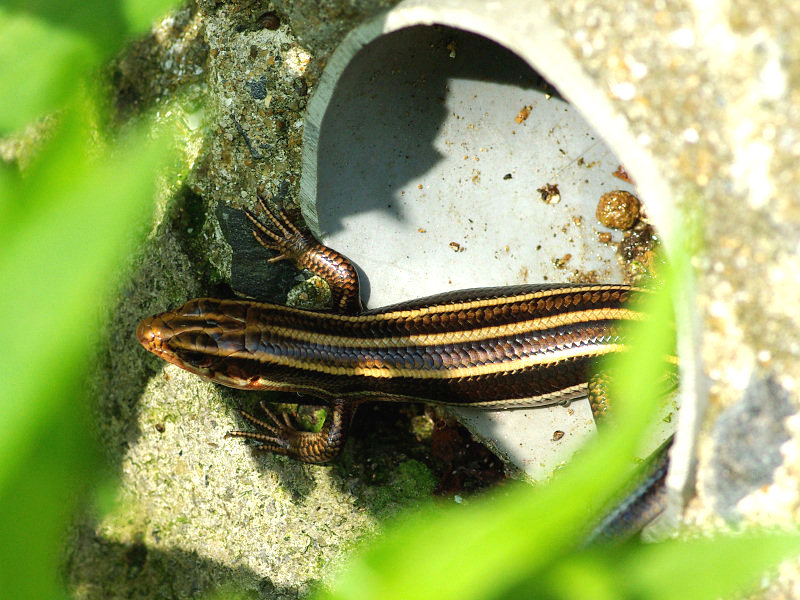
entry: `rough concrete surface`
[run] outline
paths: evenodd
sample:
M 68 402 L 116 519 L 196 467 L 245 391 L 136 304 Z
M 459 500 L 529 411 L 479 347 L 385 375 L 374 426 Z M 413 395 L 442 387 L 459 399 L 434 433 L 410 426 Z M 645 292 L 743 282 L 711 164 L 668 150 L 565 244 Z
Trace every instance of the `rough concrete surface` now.
M 234 409 L 253 400 L 205 383 L 144 353 L 132 336 L 137 320 L 198 295 L 215 293 L 230 283 L 232 254 L 222 236 L 217 207 L 251 205 L 256 187 L 290 206 L 297 198 L 304 106 L 333 48 L 351 28 L 392 3 L 362 0 L 231 2 L 199 1 L 159 24 L 152 34 L 120 59 L 112 79 L 120 119 L 149 105 L 164 106 L 177 93 L 184 116 L 189 175 L 187 182 L 167 182 L 147 244 L 126 268 L 126 279 L 108 308 L 106 344 L 98 353 L 91 390 L 111 474 L 121 477 L 110 511 L 99 521 L 89 511 L 76 522 L 66 559 L 65 576 L 75 597 L 185 598 L 229 584 L 256 597 L 297 598 L 331 577 L 344 552 L 399 507 L 428 497 L 435 483 L 412 439 L 399 450 L 355 446 L 337 467 L 310 467 L 279 458 L 252 454 L 243 443 L 223 439 L 226 431 L 244 426 Z M 509 2 L 509 10 L 536 10 L 549 17 L 585 70 L 630 125 L 639 144 L 655 157 L 675 194 L 675 204 L 700 237 L 694 252 L 701 365 L 709 403 L 700 433 L 698 481 L 683 522 L 703 526 L 760 522 L 797 522 L 800 505 L 800 417 L 796 416 L 800 378 L 800 171 L 796 168 L 800 145 L 800 5 L 790 1 L 620 3 L 616 0 L 548 0 L 526 4 Z M 751 412 L 762 393 L 781 408 L 773 415 L 779 435 L 741 436 L 742 416 Z M 740 473 L 719 467 L 750 451 L 770 455 L 758 468 L 773 471 L 730 484 Z M 765 597 L 798 597 L 800 581 L 788 568 L 762 592 Z M 400 466 L 389 472 L 368 467 L 377 457 Z M 152 90 L 141 85 L 141 78 L 158 82 Z M 283 272 L 284 287 L 293 281 L 294 273 Z M 754 442 L 770 444 L 769 450 L 749 447 Z
M 796 3 L 658 2 L 648 7 L 610 1 L 549 3 L 552 15 L 590 75 L 605 88 L 642 143 L 658 160 L 675 193 L 675 203 L 683 212 L 687 230 L 696 229 L 698 236 L 691 261 L 696 276 L 701 380 L 706 392 L 707 408 L 699 433 L 698 479 L 683 521 L 707 527 L 739 525 L 744 522 L 797 523 L 800 506 L 797 419 L 800 343 L 799 201 L 797 159 L 800 154 L 800 82 L 797 69 L 800 44 L 794 33 L 800 23 L 800 8 Z M 743 413 L 758 401 L 786 406 L 771 415 L 775 429 L 787 431 L 785 435 L 741 437 L 739 418 L 717 419 L 727 412 Z M 740 460 L 749 454 L 781 456 L 779 465 L 766 480 L 722 468 L 735 455 Z M 800 588 L 789 567 L 762 593 L 769 597 L 796 597 Z M 729 500 L 717 494 L 733 487 L 740 495 L 733 522 L 716 511 Z

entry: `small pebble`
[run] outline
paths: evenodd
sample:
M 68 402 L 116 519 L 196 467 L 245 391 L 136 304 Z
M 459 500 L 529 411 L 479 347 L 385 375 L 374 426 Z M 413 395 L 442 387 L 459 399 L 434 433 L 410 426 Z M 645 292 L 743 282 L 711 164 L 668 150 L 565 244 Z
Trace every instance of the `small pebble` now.
M 596 215 L 598 221 L 607 227 L 616 229 L 625 230 L 630 229 L 638 218 L 640 209 L 640 201 L 636 196 L 628 192 L 620 190 L 616 190 L 602 195 L 597 206 Z

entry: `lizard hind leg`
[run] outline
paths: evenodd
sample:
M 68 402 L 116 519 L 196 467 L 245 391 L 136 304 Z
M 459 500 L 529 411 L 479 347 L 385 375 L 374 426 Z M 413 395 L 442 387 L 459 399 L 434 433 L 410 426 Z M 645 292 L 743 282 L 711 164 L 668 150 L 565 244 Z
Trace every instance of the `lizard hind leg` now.
M 240 411 L 243 417 L 257 427 L 260 431 L 229 431 L 225 437 L 239 437 L 256 441 L 255 449 L 285 455 L 302 462 L 313 464 L 324 464 L 336 458 L 344 446 L 351 422 L 357 408 L 356 402 L 337 399 L 331 402 L 323 427 L 316 433 L 297 430 L 289 421 L 286 415 L 281 420 L 261 402 L 261 406 L 265 418 L 259 418 L 245 411 Z

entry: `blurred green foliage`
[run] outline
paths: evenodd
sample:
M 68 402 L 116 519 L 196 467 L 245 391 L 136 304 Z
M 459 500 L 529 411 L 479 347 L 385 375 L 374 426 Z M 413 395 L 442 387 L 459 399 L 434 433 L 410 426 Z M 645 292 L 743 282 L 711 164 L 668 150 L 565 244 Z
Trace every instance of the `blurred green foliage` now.
M 91 0 L 76 2 L 69 0 L 3 0 L 0 4 L 0 81 L 3 90 L 0 94 L 0 134 L 15 131 L 48 112 L 62 108 L 81 93 L 82 84 L 95 69 L 120 49 L 123 44 L 148 28 L 156 18 L 178 3 L 173 0 L 135 0 L 113 1 Z
M 149 214 L 155 188 L 155 178 L 168 159 L 169 134 L 145 122 L 121 134 L 102 130 L 100 115 L 105 104 L 93 94 L 104 62 L 175 2 L 147 1 L 74 3 L 63 1 L 0 2 L 0 137 L 20 136 L 25 127 L 36 124 L 28 140 L 39 148 L 24 170 L 16 163 L 0 165 L 0 312 L 4 317 L 0 333 L 1 392 L 0 397 L 0 510 L 4 524 L 0 529 L 0 588 L 8 598 L 48 598 L 64 596 L 58 568 L 65 527 L 81 494 L 85 494 L 101 467 L 87 427 L 87 402 L 82 390 L 90 347 L 97 342 L 100 304 L 111 289 L 120 259 L 131 250 Z

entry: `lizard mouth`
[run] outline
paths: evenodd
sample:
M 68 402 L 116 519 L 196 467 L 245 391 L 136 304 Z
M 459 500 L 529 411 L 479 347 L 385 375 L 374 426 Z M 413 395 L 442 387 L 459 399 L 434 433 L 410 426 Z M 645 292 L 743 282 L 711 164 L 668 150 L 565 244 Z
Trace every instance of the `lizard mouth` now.
M 141 321 L 137 327 L 136 332 L 136 336 L 141 345 L 147 350 L 161 356 L 164 351 L 162 328 L 160 322 L 161 320 L 157 317 L 150 317 Z

